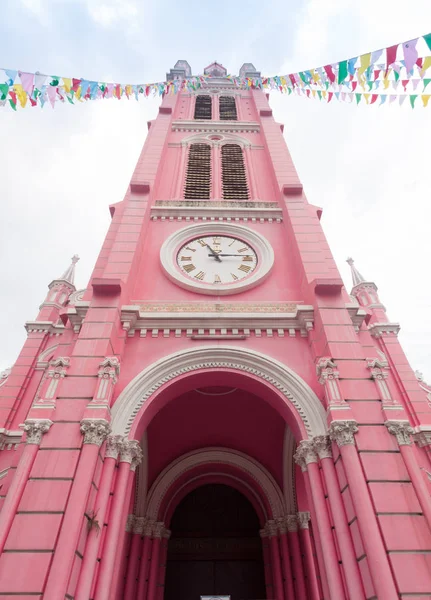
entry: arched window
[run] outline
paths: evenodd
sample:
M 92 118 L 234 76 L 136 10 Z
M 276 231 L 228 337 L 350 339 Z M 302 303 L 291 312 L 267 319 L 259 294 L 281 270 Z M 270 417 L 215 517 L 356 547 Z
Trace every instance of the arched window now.
M 211 96 L 207 95 L 198 95 L 196 98 L 194 117 L 194 119 L 205 120 L 212 120 L 212 100 Z
M 190 145 L 184 195 L 185 199 L 210 199 L 211 185 L 211 147 L 207 144 L 198 143 Z
M 221 149 L 222 177 L 222 181 L 223 199 L 242 200 L 246 200 L 250 198 L 245 170 L 242 148 L 238 145 L 234 144 L 224 144 Z
M 236 107 L 235 98 L 230 96 L 221 96 L 219 100 L 219 108 L 220 120 L 237 120 L 237 112 Z

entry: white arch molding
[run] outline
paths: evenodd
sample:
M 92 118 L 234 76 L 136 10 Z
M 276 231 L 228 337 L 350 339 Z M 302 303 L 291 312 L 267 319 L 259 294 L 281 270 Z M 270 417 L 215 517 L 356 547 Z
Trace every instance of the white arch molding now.
M 183 350 L 164 357 L 153 363 L 136 376 L 123 390 L 114 404 L 112 411 L 112 429 L 114 434 L 128 435 L 139 412 L 147 400 L 163 385 L 182 375 L 210 368 L 219 368 L 228 371 L 232 370 L 252 375 L 271 385 L 279 391 L 301 419 L 307 436 L 323 435 L 327 433 L 326 413 L 319 399 L 307 384 L 293 370 L 274 358 L 245 348 L 228 346 L 202 346 L 198 348 Z
M 256 481 L 265 496 L 272 511 L 272 518 L 280 517 L 286 514 L 285 505 L 282 492 L 271 474 L 257 461 L 241 452 L 224 448 L 207 448 L 188 453 L 175 460 L 161 472 L 153 484 L 149 492 L 148 497 L 146 516 L 154 521 L 162 517 L 159 513 L 160 507 L 166 495 L 177 480 L 186 473 L 199 466 L 204 465 L 211 467 L 209 473 L 215 474 L 214 466 L 219 465 L 226 465 L 233 466 Z

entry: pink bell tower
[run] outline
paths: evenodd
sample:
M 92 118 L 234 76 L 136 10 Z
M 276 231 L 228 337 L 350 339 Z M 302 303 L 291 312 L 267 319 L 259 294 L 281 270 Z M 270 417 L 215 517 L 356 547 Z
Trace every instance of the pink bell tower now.
M 63 276 L 53 281 L 36 319 L 25 324 L 29 336 L 14 366 L 0 377 L 0 599 L 87 600 L 199 600 L 201 596 L 224 596 L 234 600 L 372 600 L 431 598 L 431 499 L 430 494 L 431 390 L 412 370 L 398 341 L 399 324 L 390 322 L 373 283 L 364 279 L 350 258 L 354 288 L 347 293 L 320 224 L 322 209 L 309 203 L 264 91 L 234 85 L 222 64 L 214 62 L 203 71 L 212 77 L 195 90 L 179 82 L 192 75 L 188 61 L 180 60 L 166 77 L 178 83 L 178 93 L 164 96 L 156 119 L 148 123 L 148 135 L 123 200 L 109 207 L 112 221 L 86 290 L 74 289 L 75 256 Z M 240 77 L 261 77 L 251 62 L 241 68 Z

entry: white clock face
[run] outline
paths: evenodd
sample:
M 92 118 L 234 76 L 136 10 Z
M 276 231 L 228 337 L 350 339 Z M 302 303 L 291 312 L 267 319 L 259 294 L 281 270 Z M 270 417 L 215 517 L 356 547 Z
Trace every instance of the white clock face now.
M 195 281 L 210 284 L 216 286 L 230 284 L 234 284 L 247 277 L 257 268 L 258 258 L 256 252 L 249 244 L 238 238 L 232 236 L 216 235 L 207 235 L 190 240 L 183 244 L 177 254 L 177 263 L 181 271 L 189 278 Z

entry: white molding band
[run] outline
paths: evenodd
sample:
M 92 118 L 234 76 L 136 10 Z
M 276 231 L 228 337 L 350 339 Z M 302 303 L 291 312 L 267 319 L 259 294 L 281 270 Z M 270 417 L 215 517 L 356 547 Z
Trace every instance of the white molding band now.
M 157 520 L 162 515 L 159 515 L 160 506 L 174 483 L 187 472 L 201 465 L 211 465 L 213 473 L 215 464 L 233 466 L 255 481 L 265 496 L 272 511 L 272 517 L 282 517 L 285 513 L 283 495 L 275 480 L 265 468 L 257 461 L 243 453 L 234 450 L 222 448 L 206 448 L 201 450 L 188 453 L 175 460 L 158 475 L 149 492 L 146 515 L 149 519 Z
M 239 293 L 252 288 L 261 283 L 271 272 L 274 261 L 274 252 L 270 243 L 261 235 L 247 227 L 229 223 L 198 223 L 183 228 L 174 232 L 163 244 L 160 251 L 160 258 L 161 264 L 168 278 L 181 287 L 204 295 L 227 295 Z M 177 268 L 176 259 L 176 254 L 181 245 L 192 239 L 210 235 L 224 235 L 236 237 L 242 240 L 252 247 L 258 253 L 258 266 L 250 275 L 239 281 L 225 286 L 205 283 L 194 280 L 185 275 Z
M 219 368 L 228 371 L 232 370 L 252 375 L 269 384 L 284 396 L 286 402 L 297 421 L 301 420 L 307 437 L 327 434 L 326 413 L 319 399 L 312 390 L 297 374 L 284 364 L 269 356 L 243 348 L 227 346 L 202 346 L 194 349 L 187 349 L 162 358 L 150 365 L 135 377 L 122 392 L 115 402 L 112 411 L 112 430 L 114 434 L 127 435 L 132 428 L 136 417 L 147 400 L 163 385 L 184 374 L 204 369 Z

